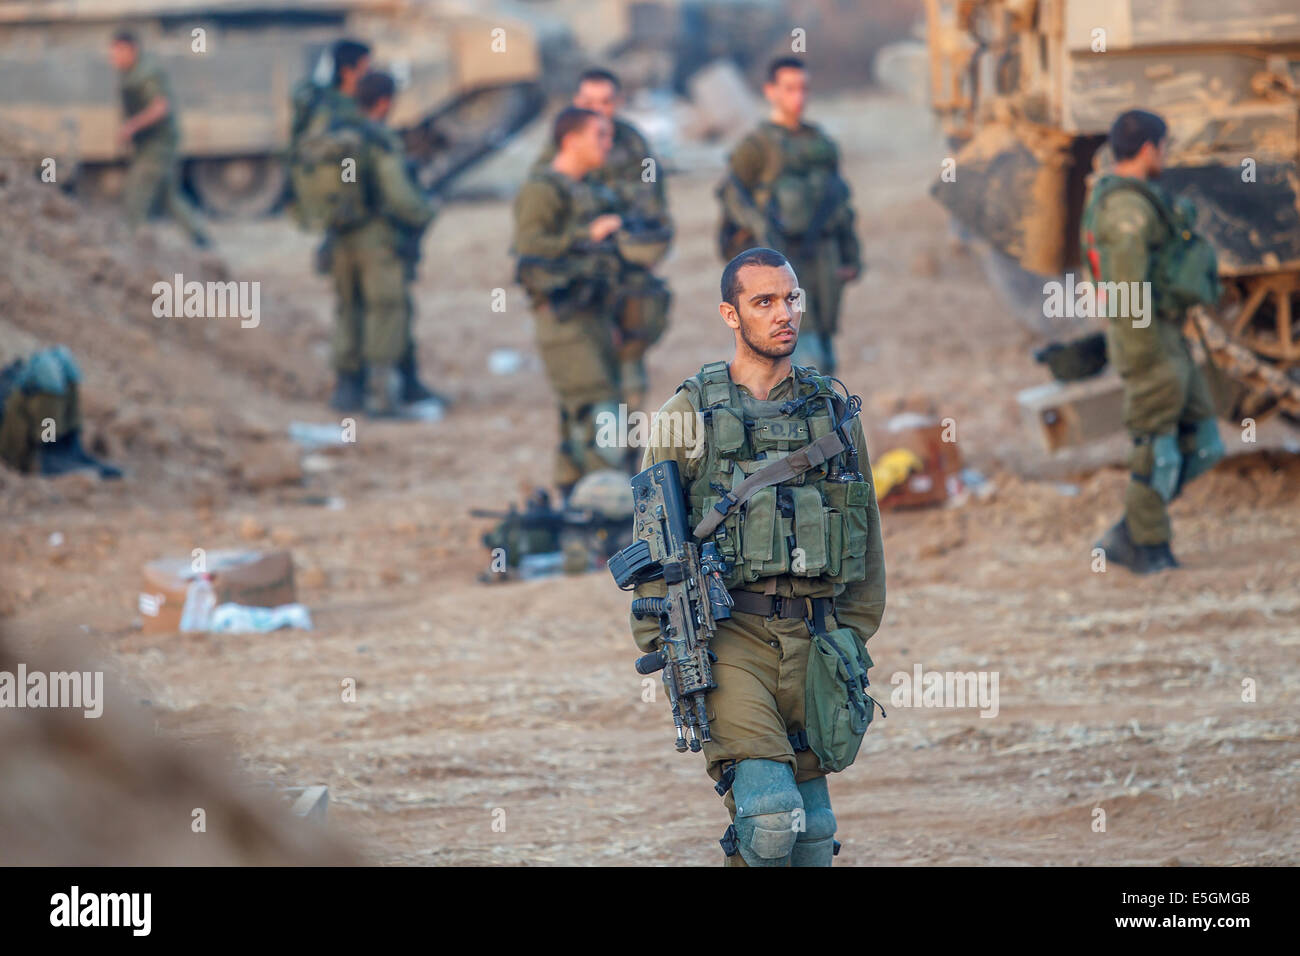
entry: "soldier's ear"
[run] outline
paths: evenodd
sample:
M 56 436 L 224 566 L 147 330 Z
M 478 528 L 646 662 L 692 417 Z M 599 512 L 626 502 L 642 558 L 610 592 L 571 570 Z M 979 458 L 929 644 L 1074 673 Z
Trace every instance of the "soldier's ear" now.
M 723 320 L 730 328 L 735 329 L 739 327 L 739 318 L 737 310 L 731 303 L 724 301 L 719 304 L 719 313 Z

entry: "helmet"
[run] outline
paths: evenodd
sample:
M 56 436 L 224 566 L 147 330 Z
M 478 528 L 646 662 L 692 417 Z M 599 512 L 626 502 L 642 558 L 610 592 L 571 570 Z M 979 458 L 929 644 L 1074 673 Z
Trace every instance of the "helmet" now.
M 588 473 L 573 487 L 568 503 L 570 508 L 592 512 L 610 520 L 631 519 L 634 513 L 634 499 L 628 474 L 611 468 Z
M 615 239 L 619 256 L 630 265 L 651 268 L 657 264 L 666 254 L 673 235 L 671 227 L 649 222 L 619 229 L 615 235 Z

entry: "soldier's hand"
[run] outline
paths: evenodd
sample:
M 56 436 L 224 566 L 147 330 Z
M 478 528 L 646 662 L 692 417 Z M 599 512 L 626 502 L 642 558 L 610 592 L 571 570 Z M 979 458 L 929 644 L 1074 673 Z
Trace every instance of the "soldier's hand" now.
M 850 282 L 855 280 L 861 275 L 861 268 L 855 265 L 842 265 L 837 267 L 836 274 L 840 282 Z
M 130 143 L 133 136 L 133 129 L 127 124 L 122 124 L 119 128 L 116 135 L 116 142 L 119 147 L 125 147 Z
M 594 219 L 589 225 L 588 230 L 590 238 L 594 241 L 599 242 L 616 232 L 622 225 L 622 220 L 620 216 L 613 214 L 604 214 Z

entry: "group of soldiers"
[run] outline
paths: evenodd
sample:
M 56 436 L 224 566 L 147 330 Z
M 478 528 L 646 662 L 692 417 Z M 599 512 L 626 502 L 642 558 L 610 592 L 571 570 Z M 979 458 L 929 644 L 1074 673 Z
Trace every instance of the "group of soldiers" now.
M 651 272 L 667 252 L 672 233 L 662 172 L 640 133 L 617 113 L 623 97 L 618 77 L 603 69 L 583 73 L 572 103 L 554 121 L 550 143 L 516 198 L 514 248 L 519 264 L 518 278 L 528 292 L 535 319 L 538 346 L 559 406 L 560 432 L 554 472 L 554 484 L 565 494 L 582 476 L 598 469 L 626 467 L 635 470 L 639 452 L 609 438 L 599 422 L 618 420 L 619 405 L 638 411 L 646 395 L 645 352 L 666 330 L 670 297 L 667 286 Z M 771 63 L 764 88 L 771 116 L 733 150 L 719 196 L 723 216 L 718 245 L 725 261 L 753 246 L 775 249 L 787 256 L 801 277 L 800 303 L 805 329 L 795 359 L 833 375 L 834 343 L 843 285 L 861 275 L 862 267 L 848 187 L 839 173 L 837 149 L 827 134 L 803 118 L 807 95 L 807 68 L 798 58 L 781 58 Z
M 885 573 L 879 513 L 856 397 L 836 378 L 835 342 L 842 291 L 863 269 L 850 198 L 832 139 L 803 118 L 809 72 L 798 58 L 773 62 L 764 87 L 771 115 L 735 147 L 720 187 L 722 274 L 718 315 L 735 339 L 731 360 L 707 363 L 661 407 L 644 450 L 601 439 L 600 418 L 642 406 L 649 394 L 645 354 L 666 330 L 671 295 L 654 270 L 667 254 L 673 231 L 663 175 L 643 136 L 619 114 L 623 99 L 619 78 L 605 69 L 585 72 L 515 200 L 513 250 L 534 317 L 538 348 L 559 409 L 554 484 L 566 496 L 583 475 L 608 468 L 636 471 L 674 462 L 694 533 L 718 548 L 731 607 L 709 642 L 713 665 L 703 755 L 734 822 L 720 841 L 729 866 L 827 866 L 838 849 L 826 776 L 850 766 L 877 705 L 869 691 L 867 641 L 879 628 L 885 605 Z M 435 214 L 403 165 L 401 143 L 383 124 L 395 93 L 391 76 L 371 70 L 365 45 L 347 40 L 334 47 L 332 85 L 297 91 L 291 153 L 301 172 L 300 217 L 321 227 L 338 300 L 334 407 L 388 414 L 426 394 L 416 375 L 409 291 L 420 236 Z M 1124 515 L 1101 542 L 1108 559 L 1143 574 L 1174 567 L 1167 504 L 1222 455 L 1208 389 L 1180 329 L 1186 303 L 1162 285 L 1173 247 L 1188 223 L 1151 180 L 1160 173 L 1167 130 L 1155 114 L 1129 110 L 1110 131 L 1115 170 L 1096 184 L 1084 215 L 1083 248 L 1094 281 L 1154 283 L 1156 320 L 1145 325 L 1125 316 L 1110 319 L 1109 353 L 1125 384 L 1125 421 L 1135 440 Z M 133 176 L 132 204 L 164 194 L 173 213 L 187 225 L 191 211 L 175 193 L 175 130 L 164 83 L 154 68 L 121 50 L 127 127 L 147 165 Z M 343 134 L 369 194 L 356 208 L 341 193 L 323 209 L 309 209 L 313 155 L 335 161 L 331 138 Z M 653 652 L 665 637 L 658 620 L 633 617 L 635 642 Z M 663 580 L 638 585 L 637 598 L 663 597 Z M 682 433 L 686 421 L 703 421 L 703 436 Z

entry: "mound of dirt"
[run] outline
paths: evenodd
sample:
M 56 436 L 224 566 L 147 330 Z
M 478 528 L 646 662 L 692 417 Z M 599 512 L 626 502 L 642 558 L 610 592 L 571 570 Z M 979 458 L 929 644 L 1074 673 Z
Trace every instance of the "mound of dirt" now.
M 282 401 L 320 398 L 328 387 L 323 363 L 300 361 L 304 351 L 324 349 L 324 328 L 316 315 L 248 274 L 233 275 L 221 256 L 194 250 L 169 229 L 147 229 L 134 236 L 112 215 L 88 210 L 64 194 L 59 185 L 41 182 L 28 161 L 0 160 L 0 245 L 6 252 L 6 266 L 0 274 L 0 363 L 55 342 L 69 346 L 84 370 L 82 397 L 87 439 L 93 451 L 115 460 L 128 460 L 136 473 L 154 485 L 212 481 L 247 485 L 244 462 L 280 458 Z M 182 283 L 247 283 L 257 290 L 257 324 L 236 314 L 225 317 L 168 317 L 155 283 L 175 284 L 179 276 Z M 11 474 L 0 477 L 1 487 L 22 489 L 18 496 L 6 494 L 10 506 L 59 495 L 64 482 L 24 482 Z

